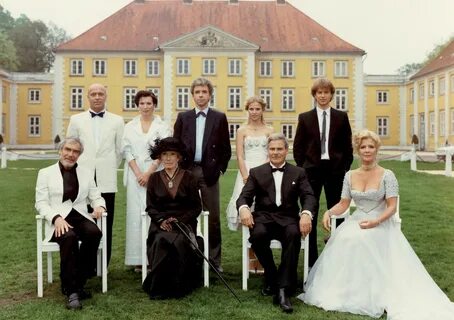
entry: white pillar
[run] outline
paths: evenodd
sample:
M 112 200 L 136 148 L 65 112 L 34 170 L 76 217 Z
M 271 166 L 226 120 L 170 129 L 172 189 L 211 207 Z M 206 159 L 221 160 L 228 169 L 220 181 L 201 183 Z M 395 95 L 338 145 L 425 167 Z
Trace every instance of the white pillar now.
M 1 164 L 1 168 L 3 169 L 7 167 L 7 158 L 6 147 L 2 147 L 2 153 Z
M 414 143 L 412 146 L 410 158 L 411 168 L 412 171 L 416 171 L 417 170 L 416 153 L 416 146 Z
M 446 150 L 445 165 L 445 176 L 450 177 L 452 176 L 452 151 L 450 150 Z

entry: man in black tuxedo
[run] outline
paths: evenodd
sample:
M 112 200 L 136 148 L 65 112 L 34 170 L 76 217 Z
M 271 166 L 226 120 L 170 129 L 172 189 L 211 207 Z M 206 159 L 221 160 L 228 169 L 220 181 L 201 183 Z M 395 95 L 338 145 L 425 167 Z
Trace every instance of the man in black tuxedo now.
M 353 160 L 352 133 L 347 113 L 329 107 L 335 91 L 333 84 L 327 79 L 320 78 L 316 80 L 311 88 L 311 92 L 316 102 L 316 107 L 312 110 L 299 115 L 298 124 L 293 147 L 294 158 L 298 166 L 305 169 L 316 198 L 317 203 L 313 221 L 313 230 L 310 235 L 309 248 L 309 266 L 313 266 L 318 257 L 317 240 L 317 221 L 321 191 L 323 187 L 324 189 L 328 209 L 339 202 L 342 190 L 342 186 L 345 173 L 349 170 Z
M 183 167 L 189 169 L 199 181 L 199 187 L 201 191 L 203 208 L 209 211 L 209 255 L 215 268 L 222 272 L 221 261 L 221 237 L 219 191 L 219 177 L 226 171 L 231 155 L 231 150 L 227 119 L 224 113 L 208 107 L 213 91 L 213 86 L 210 81 L 204 78 L 198 78 L 191 84 L 191 92 L 196 108 L 178 114 L 174 127 L 174 137 L 179 139 L 186 147 L 187 156 L 183 161 Z
M 312 214 L 316 206 L 316 201 L 304 169 L 298 167 L 286 162 L 286 157 L 288 153 L 288 142 L 283 134 L 276 133 L 270 135 L 268 139 L 268 153 L 270 162 L 257 167 L 250 170 L 248 179 L 236 203 L 242 224 L 250 228 L 250 236 L 249 240 L 258 259 L 265 271 L 265 284 L 262 290 L 263 295 L 275 294 L 274 303 L 279 304 L 283 311 L 289 313 L 294 311 L 288 297 L 295 291 L 297 282 L 297 268 L 302 236 L 304 237 L 312 231 Z M 270 247 L 271 239 L 276 239 L 280 241 L 282 246 L 281 262 L 279 268 L 276 267 Z M 252 214 L 250 207 L 255 200 L 255 208 Z M 302 211 L 298 205 L 298 198 L 301 202 Z

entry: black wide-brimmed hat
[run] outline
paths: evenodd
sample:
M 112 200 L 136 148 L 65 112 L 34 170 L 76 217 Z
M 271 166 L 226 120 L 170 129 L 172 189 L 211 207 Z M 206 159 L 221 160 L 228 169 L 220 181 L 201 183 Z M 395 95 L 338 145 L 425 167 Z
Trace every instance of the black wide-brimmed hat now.
M 182 158 L 184 158 L 185 153 L 185 149 L 183 145 L 179 140 L 179 139 L 172 137 L 168 137 L 166 138 L 160 139 L 156 139 L 154 144 L 155 145 L 150 147 L 149 152 L 150 150 L 150 156 L 153 160 L 158 159 L 159 159 L 162 153 L 168 151 L 174 151 L 179 153 Z

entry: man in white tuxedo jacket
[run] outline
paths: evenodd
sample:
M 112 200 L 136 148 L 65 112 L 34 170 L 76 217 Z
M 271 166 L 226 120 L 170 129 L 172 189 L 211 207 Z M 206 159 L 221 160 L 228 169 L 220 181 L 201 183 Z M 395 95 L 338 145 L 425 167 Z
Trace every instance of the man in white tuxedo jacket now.
M 102 196 L 105 200 L 108 214 L 107 219 L 107 260 L 109 264 L 111 255 L 112 239 L 112 231 L 114 216 L 115 193 L 117 192 L 117 169 L 120 164 L 122 159 L 121 146 L 124 127 L 124 122 L 123 118 L 115 114 L 106 111 L 105 104 L 107 96 L 105 87 L 100 84 L 92 84 L 88 90 L 88 98 L 90 110 L 71 116 L 67 132 L 68 137 L 77 137 L 82 141 L 85 151 L 80 157 L 78 164 L 87 168 L 91 171 Z
M 105 202 L 96 186 L 93 176 L 89 170 L 77 165 L 77 161 L 84 147 L 78 138 L 66 138 L 60 145 L 59 150 L 60 158 L 59 162 L 39 171 L 36 186 L 35 206 L 39 213 L 45 217 L 46 223 L 45 240 L 59 243 L 61 260 L 60 272 L 62 292 L 68 296 L 67 309 L 78 309 L 82 307 L 80 300 L 92 296 L 83 289 L 87 279 L 94 275 L 97 251 L 102 234 L 93 218 L 99 218 L 105 210 Z M 87 207 L 88 202 L 93 209 L 93 213 L 89 215 Z

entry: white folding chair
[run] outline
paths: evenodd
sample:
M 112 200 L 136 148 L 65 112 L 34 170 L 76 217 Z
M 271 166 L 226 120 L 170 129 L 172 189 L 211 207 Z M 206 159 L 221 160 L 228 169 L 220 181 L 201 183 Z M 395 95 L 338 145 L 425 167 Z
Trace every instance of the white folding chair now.
M 145 279 L 147 275 L 148 258 L 147 257 L 147 242 L 149 226 L 151 220 L 149 217 L 147 212 L 142 212 L 141 223 L 142 257 L 142 284 Z M 206 258 L 209 254 L 208 220 L 209 212 L 207 211 L 201 211 L 201 212 L 197 219 L 197 229 L 196 233 L 203 238 L 204 248 L 203 252 Z M 205 259 L 203 263 L 204 283 L 204 287 L 209 287 L 209 264 Z
M 247 284 L 249 276 L 249 258 L 248 249 L 251 248 L 251 244 L 248 240 L 250 235 L 248 227 L 242 225 L 242 289 L 247 292 Z M 309 254 L 309 238 L 307 235 L 305 239 L 301 238 L 301 249 L 304 250 L 304 259 L 303 280 L 304 284 L 306 282 L 309 270 L 309 258 L 308 260 Z M 270 249 L 281 249 L 281 243 L 277 240 L 272 240 L 270 244 Z
M 352 198 L 350 205 L 344 213 L 338 216 L 333 215 L 331 218 L 331 234 L 333 233 L 336 228 L 336 220 L 339 219 L 343 218 L 348 219 L 350 216 L 351 207 L 357 207 Z M 396 211 L 392 217 L 390 219 L 399 225 L 399 228 L 401 228 L 401 220 L 399 212 L 400 204 L 400 196 L 397 196 L 397 200 Z
M 53 273 L 52 252 L 59 252 L 60 250 L 59 245 L 55 242 L 45 241 L 43 235 L 45 220 L 44 216 L 40 215 L 36 215 L 37 241 L 37 289 L 38 297 L 43 297 L 43 253 L 47 252 L 47 275 L 48 283 L 53 283 Z M 103 213 L 102 218 L 97 220 L 97 224 L 102 232 L 102 237 L 99 245 L 97 257 L 97 276 L 102 276 L 102 291 L 104 294 L 107 290 L 107 247 L 106 242 L 107 230 L 106 219 L 107 213 Z

